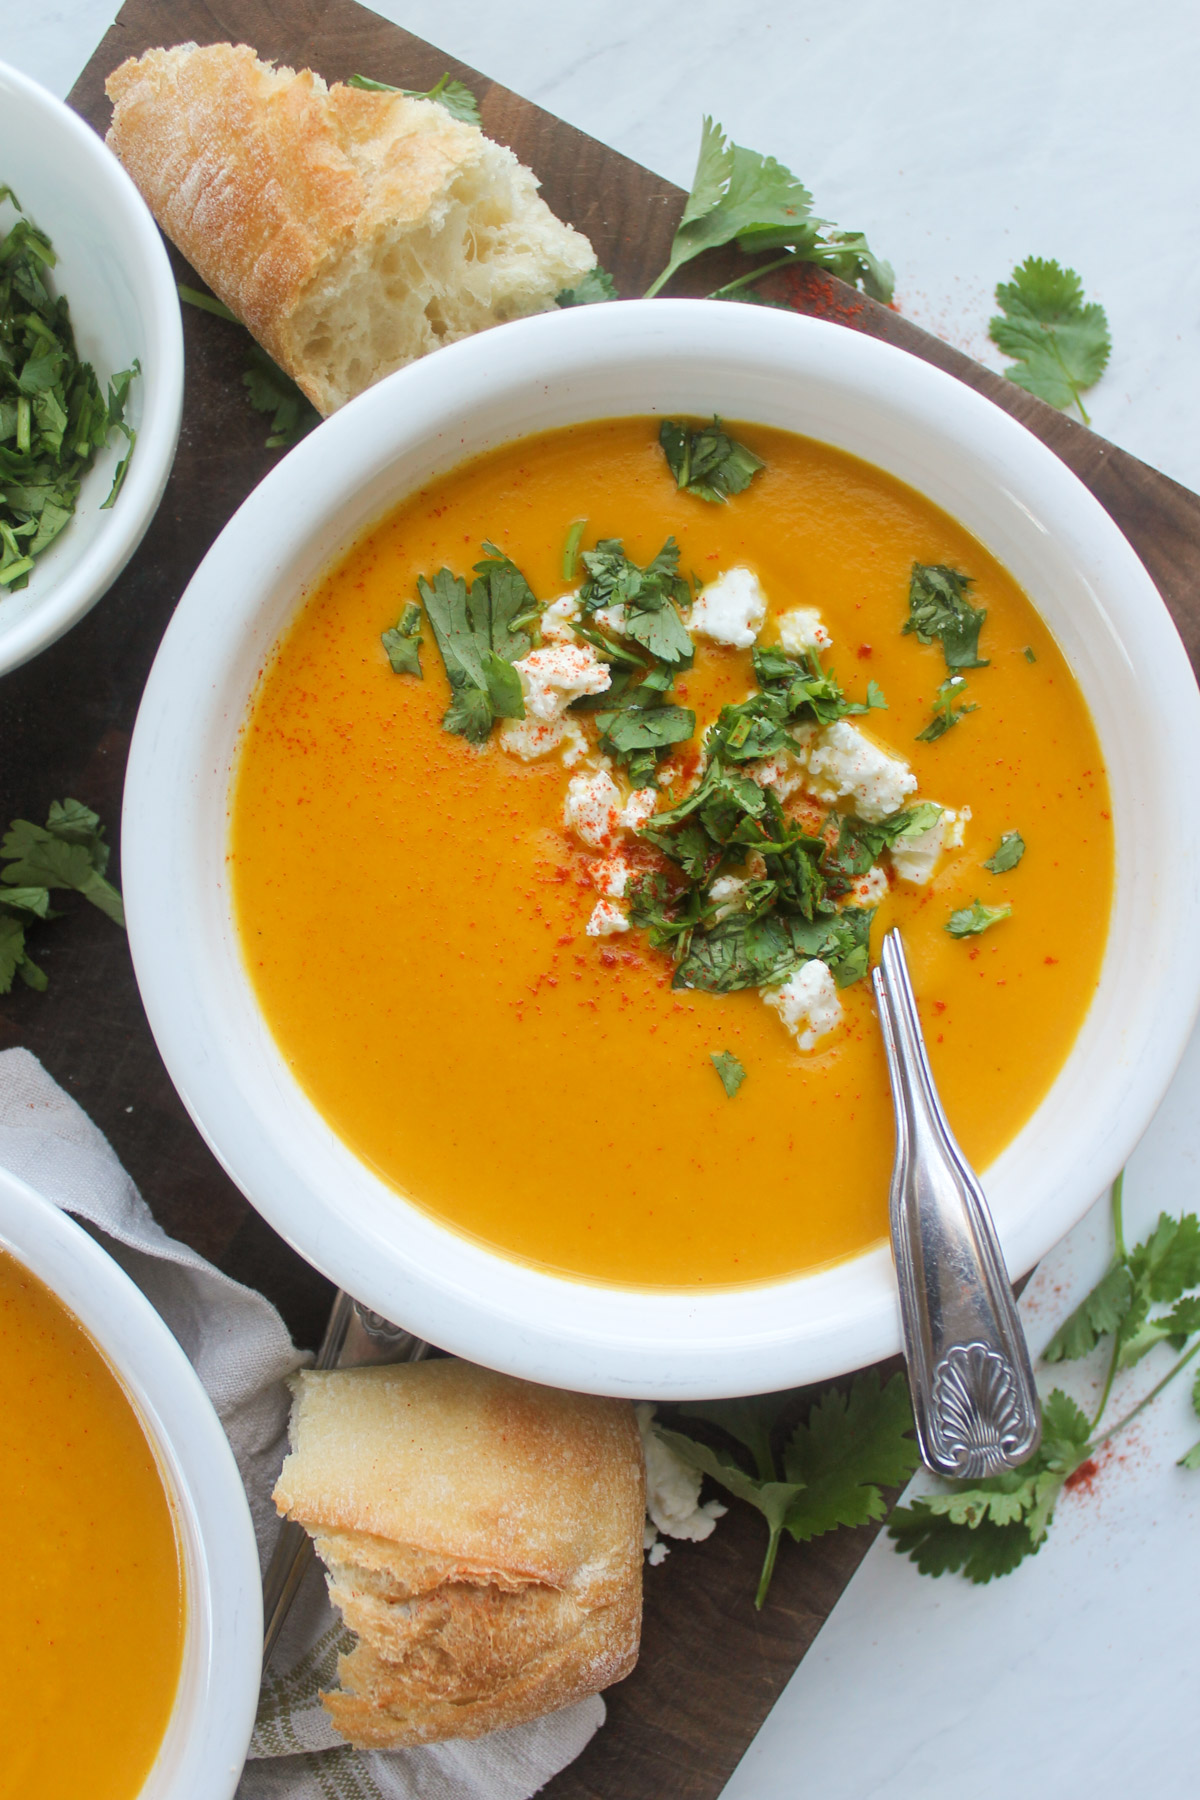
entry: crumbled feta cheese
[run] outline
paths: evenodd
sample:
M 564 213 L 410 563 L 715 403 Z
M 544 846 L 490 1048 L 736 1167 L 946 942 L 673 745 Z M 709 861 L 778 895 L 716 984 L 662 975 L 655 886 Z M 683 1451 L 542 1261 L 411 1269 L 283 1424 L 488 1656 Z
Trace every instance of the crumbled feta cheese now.
M 890 855 L 893 868 L 900 879 L 920 886 L 928 883 L 942 854 L 948 849 L 961 847 L 965 826 L 971 815 L 969 806 L 958 810 L 944 809 L 929 829 L 918 836 L 900 839 L 891 847 Z
M 888 891 L 889 884 L 886 873 L 880 866 L 874 866 L 863 874 L 852 881 L 848 903 L 856 907 L 866 909 L 876 907 Z
M 781 986 L 761 989 L 762 999 L 778 1013 L 783 1023 L 796 1039 L 799 1049 L 807 1051 L 814 1047 L 818 1039 L 835 1029 L 842 1016 L 842 1009 L 833 976 L 824 962 L 814 959 L 807 962 Z
M 563 820 L 565 826 L 591 848 L 607 848 L 614 840 L 620 828 L 621 796 L 618 787 L 605 769 L 572 776 L 568 783 L 564 801 Z
M 832 646 L 833 640 L 816 609 L 798 608 L 780 616 L 777 621 L 781 647 L 790 654 L 798 655 L 808 650 L 824 651 Z
M 561 742 L 561 761 L 568 767 L 572 767 L 583 758 L 588 756 L 590 752 L 588 741 L 579 723 L 569 715 L 563 722 L 563 736 Z
M 807 755 L 784 750 L 772 757 L 759 762 L 746 765 L 744 772 L 760 785 L 771 789 L 780 801 L 786 800 L 794 792 L 805 785 L 808 769 Z
M 660 1566 L 669 1553 L 669 1546 L 655 1535 L 651 1527 L 653 1541 L 647 1547 L 649 1552 L 647 1560 L 651 1567 Z
M 747 568 L 736 567 L 727 571 L 702 589 L 692 608 L 687 623 L 691 632 L 709 637 L 716 642 L 739 648 L 748 648 L 754 643 L 766 617 L 767 602 L 765 594 L 755 574 Z
M 701 1542 L 712 1533 L 717 1519 L 725 1515 L 727 1508 L 715 1499 L 700 1507 L 698 1503 L 702 1478 L 701 1472 L 685 1462 L 661 1440 L 653 1429 L 654 1405 L 643 1402 L 636 1406 L 635 1411 L 643 1446 L 646 1474 L 646 1509 L 654 1527 L 671 1537 Z
M 627 829 L 636 831 L 645 824 L 654 812 L 657 804 L 658 795 L 656 789 L 648 787 L 635 790 L 631 793 L 620 814 L 620 823 Z
M 635 871 L 621 854 L 617 853 L 599 860 L 592 865 L 590 873 L 593 884 L 602 895 L 612 899 L 625 898 L 629 880 Z
M 907 796 L 915 790 L 918 780 L 904 761 L 881 748 L 844 719 L 820 729 L 808 760 L 810 791 L 821 799 L 851 798 L 857 815 L 866 822 L 877 823 L 901 808 Z
M 717 903 L 718 909 L 714 916 L 714 922 L 719 922 L 741 910 L 742 897 L 747 884 L 745 878 L 729 875 L 720 877 L 711 884 L 708 895 L 709 901 Z
M 542 638 L 554 642 L 574 642 L 572 626 L 580 617 L 579 601 L 576 592 L 570 592 L 560 597 L 546 606 L 541 616 L 540 625 Z
M 585 928 L 586 935 L 594 937 L 603 937 L 627 932 L 630 928 L 629 920 L 622 908 L 614 900 L 604 899 L 597 903 L 592 912 Z
M 611 606 L 598 608 L 592 616 L 595 623 L 602 629 L 620 634 L 624 632 L 626 621 L 626 607 L 622 602 Z
M 505 720 L 500 733 L 501 746 L 507 751 L 528 761 L 557 749 L 568 736 L 567 706 L 577 697 L 603 692 L 612 681 L 607 666 L 597 658 L 591 645 L 554 644 L 532 651 L 513 665 L 519 674 L 526 713 L 524 720 Z

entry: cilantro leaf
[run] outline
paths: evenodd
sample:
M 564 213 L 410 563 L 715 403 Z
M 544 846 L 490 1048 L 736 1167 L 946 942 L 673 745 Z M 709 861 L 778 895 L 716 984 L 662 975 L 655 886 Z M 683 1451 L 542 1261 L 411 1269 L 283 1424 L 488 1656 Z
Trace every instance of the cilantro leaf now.
M 899 1372 L 883 1385 L 876 1370 L 856 1376 L 847 1394 L 832 1386 L 816 1400 L 805 1422 L 797 1426 L 784 1456 L 787 1480 L 803 1483 L 803 1490 L 789 1510 L 785 1525 L 796 1541 L 805 1541 L 843 1525 L 858 1525 L 882 1517 L 886 1507 L 880 1488 L 902 1486 L 920 1462 L 907 1383 Z
M 485 558 L 474 566 L 478 577 L 468 592 L 466 582 L 443 567 L 430 581 L 420 576 L 417 584 L 452 691 L 451 704 L 442 721 L 444 728 L 475 743 L 485 742 L 496 718 L 524 718 L 524 704 L 519 676 L 512 663 L 527 654 L 532 642 L 522 623 L 539 609 L 523 575 L 502 552 L 485 542 Z
M 688 491 L 709 502 L 724 504 L 732 494 L 740 493 L 748 487 L 755 474 L 766 465 L 759 457 L 725 432 L 715 414 L 711 426 L 692 427 L 665 419 L 660 428 L 659 441 L 678 489 Z
M 381 634 L 381 641 L 386 652 L 393 672 L 398 674 L 407 673 L 423 678 L 419 655 L 423 640 L 420 630 L 421 616 L 420 606 L 411 602 L 406 605 L 396 626 Z
M 583 552 L 582 559 L 588 573 L 579 598 L 585 614 L 619 606 L 625 610 L 621 631 L 658 660 L 679 667 L 690 665 L 695 649 L 680 615 L 680 607 L 690 602 L 690 588 L 678 571 L 679 549 L 674 537 L 669 537 L 655 558 L 643 569 L 626 556 L 620 540 L 601 540 L 592 551 Z
M 369 92 L 399 94 L 409 98 L 430 100 L 438 103 L 453 117 L 465 123 L 479 127 L 481 120 L 477 101 L 473 93 L 464 83 L 453 80 L 446 71 L 430 90 L 407 90 L 358 74 L 353 74 L 347 79 L 346 86 Z
M 1165 1342 L 1180 1350 L 1189 1337 L 1200 1330 L 1200 1295 L 1189 1295 L 1178 1300 L 1169 1312 L 1133 1325 L 1122 1337 L 1118 1350 L 1117 1363 L 1120 1368 L 1130 1368 L 1159 1344 Z
M 937 698 L 930 723 L 917 736 L 917 741 L 935 742 L 960 721 L 966 715 L 978 709 L 974 702 L 956 706 L 955 702 L 965 693 L 967 685 L 964 677 L 956 674 L 950 676 L 939 685 Z
M 1122 1262 L 1107 1270 L 1104 1277 L 1079 1304 L 1054 1334 L 1042 1353 L 1045 1361 L 1075 1360 L 1091 1352 L 1102 1336 L 1115 1331 L 1129 1313 L 1134 1295 L 1134 1283 L 1128 1267 Z
M 610 273 L 597 265 L 585 274 L 573 289 L 561 291 L 556 297 L 556 306 L 563 308 L 614 301 L 619 298 L 613 278 Z
M 242 377 L 251 407 L 257 412 L 271 415 L 271 430 L 265 442 L 267 448 L 290 447 L 320 423 L 320 415 L 296 384 L 256 342 L 248 348 L 246 367 Z
M 1002 834 L 998 847 L 991 857 L 985 861 L 983 866 L 991 872 L 997 874 L 1005 873 L 1015 868 L 1025 853 L 1026 844 L 1018 831 L 1009 831 Z
M 708 117 L 704 118 L 696 172 L 673 243 L 668 264 L 647 291 L 646 297 L 654 297 L 677 270 L 705 250 L 736 241 L 747 255 L 786 249 L 785 263 L 800 260 L 820 263 L 842 278 L 862 285 L 875 297 L 886 301 L 891 297 L 893 278 L 890 266 L 874 256 L 861 233 L 840 231 L 812 215 L 812 196 L 786 167 L 753 151 L 727 142 L 722 128 Z M 738 284 L 728 284 L 718 297 L 726 298 Z
M 992 926 L 1011 916 L 1013 908 L 1008 904 L 997 907 L 988 907 L 977 898 L 970 907 L 956 910 L 944 928 L 952 937 L 961 938 L 980 934 Z
M 26 820 L 13 820 L 0 846 L 0 855 L 9 863 L 0 876 L 4 884 L 18 889 L 41 888 L 68 888 L 79 892 L 119 925 L 124 926 L 123 904 L 119 892 L 104 877 L 108 852 L 100 834 L 97 816 L 69 801 L 64 808 L 52 809 L 47 827 L 39 827 Z M 79 824 L 80 813 L 96 823 L 90 828 Z
M 980 630 L 987 617 L 986 610 L 973 607 L 967 597 L 974 579 L 946 565 L 923 565 L 914 562 L 910 575 L 909 617 L 901 629 L 904 634 L 915 633 L 922 644 L 929 645 L 935 637 L 941 640 L 947 668 L 952 674 L 963 669 L 988 666 L 988 659 L 979 659 L 978 644 Z
M 1200 1221 L 1195 1214 L 1186 1214 L 1174 1220 L 1163 1212 L 1150 1236 L 1130 1253 L 1129 1264 L 1135 1281 L 1153 1302 L 1168 1303 L 1178 1300 L 1187 1289 L 1200 1286 Z
M 746 1077 L 746 1069 L 731 1052 L 722 1051 L 711 1054 L 710 1059 L 728 1097 L 733 1099 Z
M 1107 316 L 1099 303 L 1084 303 L 1082 283 L 1075 271 L 1062 268 L 1056 261 L 1030 256 L 1014 270 L 1009 282 L 998 284 L 995 298 L 1002 312 L 990 320 L 988 333 L 1001 351 L 1016 360 L 1006 372 L 1008 379 L 1059 409 L 1077 405 L 1084 424 L 1091 424 L 1080 396 L 1102 376 L 1112 351 Z
M 761 1480 L 776 1480 L 777 1472 L 771 1441 L 772 1433 L 795 1397 L 790 1391 L 737 1398 L 684 1403 L 678 1409 L 681 1414 L 717 1426 L 750 1452 Z
M 734 1459 L 680 1433 L 656 1425 L 652 1427 L 664 1443 L 686 1462 L 708 1475 L 736 1497 L 745 1501 L 762 1514 L 768 1525 L 769 1538 L 755 1603 L 760 1610 L 767 1593 L 788 1511 L 800 1492 L 799 1486 L 794 1483 L 758 1479 L 746 1473 Z
M 177 291 L 181 300 L 193 307 L 229 322 L 237 324 L 241 323 L 237 316 L 227 305 L 211 294 L 182 283 L 177 283 Z
M 889 1519 L 888 1532 L 900 1553 L 908 1555 L 922 1574 L 937 1576 L 957 1571 L 979 1585 L 1008 1573 L 1041 1547 L 1022 1520 L 1001 1526 L 989 1519 L 981 1519 L 974 1528 L 967 1528 L 934 1511 L 925 1500 L 917 1498 L 907 1507 L 898 1507 Z

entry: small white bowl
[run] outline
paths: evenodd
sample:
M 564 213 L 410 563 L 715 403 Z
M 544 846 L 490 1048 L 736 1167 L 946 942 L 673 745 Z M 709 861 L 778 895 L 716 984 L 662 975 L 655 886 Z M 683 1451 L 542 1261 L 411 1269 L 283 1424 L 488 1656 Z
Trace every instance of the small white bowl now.
M 56 1295 L 97 1345 L 117 1375 L 151 1443 L 174 1508 L 184 1570 L 186 1621 L 179 1687 L 165 1737 L 137 1800 L 229 1800 L 237 1786 L 254 1722 L 261 1672 L 262 1608 L 259 1566 L 252 1521 L 237 1467 L 212 1404 L 177 1341 L 143 1294 L 87 1232 L 26 1184 L 0 1168 L 0 1245 Z M 129 1670 L 130 1705 L 136 1705 L 137 1671 Z
M 230 782 L 241 725 L 265 658 L 315 580 L 386 508 L 468 457 L 532 432 L 598 418 L 669 412 L 757 421 L 826 441 L 896 474 L 969 528 L 1023 585 L 1066 654 L 1089 702 L 1110 774 L 1118 852 L 1112 927 L 1098 991 L 1069 1059 L 1035 1115 L 984 1176 L 1012 1274 L 1024 1272 L 1084 1214 L 1127 1157 L 1155 1111 L 1191 1032 L 1200 986 L 1200 696 L 1170 616 L 1130 546 L 1088 491 L 1043 444 L 992 403 L 917 358 L 836 325 L 751 307 L 658 300 L 593 306 L 529 319 L 454 345 L 388 379 L 321 426 L 266 478 L 215 543 L 174 614 L 146 690 L 131 751 L 124 812 L 123 867 L 131 946 L 148 1015 L 168 1068 L 202 1133 L 248 1197 L 301 1253 L 366 1304 L 459 1355 L 540 1381 L 598 1392 L 677 1398 L 752 1393 L 819 1380 L 897 1352 L 900 1340 L 894 1278 L 886 1246 L 800 1279 L 710 1292 L 643 1292 L 572 1281 L 508 1260 L 445 1228 L 384 1185 L 332 1132 L 293 1079 L 257 1008 L 232 917 L 225 867 Z
M 139 360 L 142 373 L 130 386 L 126 415 L 139 436 L 125 480 L 112 509 L 101 511 L 126 444 L 118 432 L 84 478 L 73 519 L 38 559 L 25 589 L 0 597 L 0 674 L 17 667 L 59 638 L 104 595 L 137 548 L 162 498 L 175 453 L 183 400 L 183 347 L 178 298 L 167 255 L 150 212 L 115 157 L 77 114 L 24 75 L 0 62 L 0 184 L 12 187 L 24 212 L 49 237 L 59 261 L 50 274 L 56 293 L 66 296 L 80 356 L 93 364 L 103 392 L 111 376 Z M 0 209 L 3 231 L 15 217 L 8 206 Z

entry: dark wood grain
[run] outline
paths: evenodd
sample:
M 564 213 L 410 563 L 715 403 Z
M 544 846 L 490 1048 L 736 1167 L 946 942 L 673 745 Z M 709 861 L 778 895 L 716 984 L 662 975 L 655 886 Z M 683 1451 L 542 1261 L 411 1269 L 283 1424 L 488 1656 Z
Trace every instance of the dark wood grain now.
M 781 1554 L 769 1606 L 757 1615 L 751 1601 L 763 1542 L 760 1520 L 736 1506 L 707 1545 L 680 1545 L 647 1580 L 643 1655 L 633 1677 L 609 1693 L 610 1721 L 582 1757 L 544 1790 L 557 1800 L 713 1800 L 869 1546 L 874 1528 L 839 1534 Z M 187 386 L 181 447 L 164 503 L 139 553 L 100 607 L 53 649 L 0 682 L 0 728 L 5 746 L 0 817 L 42 816 L 51 797 L 76 794 L 116 822 L 133 717 L 160 637 L 187 580 L 234 509 L 278 458 L 242 398 L 240 335 L 221 321 L 186 310 Z M 39 933 L 38 954 L 52 980 L 45 996 L 20 989 L 1 1004 L 0 1043 L 29 1045 L 105 1130 L 166 1227 L 279 1303 L 300 1342 L 315 1343 L 328 1308 L 330 1288 L 270 1230 L 225 1176 L 193 1128 L 163 1069 L 141 1009 L 123 938 L 82 902 L 70 918 Z M 585 231 L 624 295 L 640 294 L 664 263 L 682 197 L 670 184 L 348 0 L 129 0 L 73 90 L 72 103 L 100 131 L 108 124 L 103 79 L 123 59 L 158 43 L 247 41 L 265 55 L 338 79 L 359 71 L 409 87 L 429 86 L 446 70 L 471 85 L 481 102 L 485 128 L 536 170 L 553 210 Z M 768 280 L 767 287 L 798 308 L 882 338 L 949 371 L 1018 417 L 1080 475 L 1135 545 L 1177 621 L 1194 663 L 1200 664 L 1200 499 L 890 312 L 816 271 Z M 702 293 L 746 266 L 734 252 L 684 272 L 671 291 Z

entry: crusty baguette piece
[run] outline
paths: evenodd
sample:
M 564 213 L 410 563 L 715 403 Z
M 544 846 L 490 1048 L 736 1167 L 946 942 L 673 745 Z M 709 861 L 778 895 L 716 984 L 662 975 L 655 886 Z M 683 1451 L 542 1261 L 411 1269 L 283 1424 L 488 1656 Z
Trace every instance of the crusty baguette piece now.
M 537 180 L 514 155 L 434 102 L 326 85 L 317 75 L 263 64 L 249 46 L 220 45 L 151 50 L 115 69 L 105 86 L 115 110 L 107 138 L 165 231 L 218 296 L 238 315 L 323 414 L 425 352 L 502 321 L 545 309 L 596 263 L 588 239 L 557 220 L 537 194 Z
M 449 1358 L 419 1364 L 300 1374 L 295 1378 L 290 1450 L 274 1493 L 278 1509 L 307 1527 L 327 1568 L 330 1596 L 360 1641 L 339 1663 L 340 1690 L 321 1696 L 338 1730 L 358 1747 L 396 1748 L 505 1729 L 566 1705 L 625 1677 L 636 1661 L 640 1628 L 644 1475 L 639 1434 L 630 1405 L 536 1386 Z

